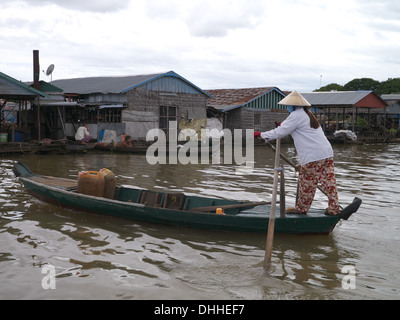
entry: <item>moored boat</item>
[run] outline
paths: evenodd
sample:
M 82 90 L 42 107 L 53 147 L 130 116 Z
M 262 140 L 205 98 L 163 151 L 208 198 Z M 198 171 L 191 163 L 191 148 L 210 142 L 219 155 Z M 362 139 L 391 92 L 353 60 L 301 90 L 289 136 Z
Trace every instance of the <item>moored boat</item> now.
M 16 162 L 13 169 L 14 173 L 22 182 L 29 193 L 38 199 L 52 204 L 80 211 L 109 215 L 160 224 L 212 230 L 218 230 L 266 233 L 268 229 L 270 202 L 252 202 L 202 197 L 173 192 L 159 192 L 135 188 L 128 186 L 116 186 L 114 195 L 111 199 L 107 197 L 84 194 L 78 192 L 78 180 L 53 177 L 34 174 L 22 163 Z M 323 209 L 312 209 L 305 215 L 287 215 L 283 217 L 278 216 L 275 220 L 275 233 L 298 234 L 330 234 L 341 219 L 347 220 L 361 206 L 361 199 L 355 198 L 353 202 L 336 216 L 326 216 Z

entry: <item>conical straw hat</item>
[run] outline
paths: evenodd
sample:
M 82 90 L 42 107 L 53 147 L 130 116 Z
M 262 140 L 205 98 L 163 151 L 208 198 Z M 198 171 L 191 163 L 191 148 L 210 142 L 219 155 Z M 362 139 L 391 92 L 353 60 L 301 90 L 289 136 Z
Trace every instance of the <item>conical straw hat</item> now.
M 278 103 L 278 104 L 282 105 L 297 106 L 305 106 L 310 107 L 311 105 L 301 94 L 296 91 L 294 91 L 291 93 Z

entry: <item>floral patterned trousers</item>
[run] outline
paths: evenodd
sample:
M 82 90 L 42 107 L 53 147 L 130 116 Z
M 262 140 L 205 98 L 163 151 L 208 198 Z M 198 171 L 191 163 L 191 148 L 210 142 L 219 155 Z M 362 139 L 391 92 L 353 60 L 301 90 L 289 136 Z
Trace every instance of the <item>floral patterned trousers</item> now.
M 339 214 L 339 203 L 334 170 L 333 157 L 309 163 L 305 165 L 301 166 L 299 177 L 299 187 L 298 200 L 296 209 L 304 213 L 308 211 L 313 201 L 318 184 L 321 185 L 322 190 L 324 190 L 328 197 L 328 204 L 327 213 L 333 215 Z

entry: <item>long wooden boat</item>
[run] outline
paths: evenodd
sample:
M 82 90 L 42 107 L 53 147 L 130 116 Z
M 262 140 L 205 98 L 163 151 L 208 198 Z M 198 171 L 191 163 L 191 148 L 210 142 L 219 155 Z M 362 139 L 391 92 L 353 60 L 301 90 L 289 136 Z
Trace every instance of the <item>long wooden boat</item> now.
M 127 186 L 116 186 L 115 195 L 113 199 L 82 194 L 77 192 L 78 180 L 59 178 L 34 174 L 22 163 L 16 162 L 13 170 L 15 175 L 21 180 L 29 193 L 40 200 L 56 205 L 76 210 L 126 218 L 154 223 L 212 230 L 219 230 L 266 233 L 268 228 L 270 204 L 265 202 L 252 202 L 221 199 L 187 195 L 180 193 L 159 192 L 139 189 Z M 355 198 L 353 202 L 336 216 L 327 216 L 322 209 L 312 209 L 305 215 L 290 214 L 283 217 L 277 216 L 275 222 L 275 233 L 296 234 L 329 234 L 341 219 L 347 220 L 351 214 L 357 211 L 361 204 L 360 198 Z M 223 209 L 224 214 L 219 214 L 217 209 Z
M 97 143 L 95 147 L 95 149 L 102 151 L 106 151 L 120 153 L 130 153 L 137 154 L 135 153 L 145 154 L 148 148 L 148 146 L 144 145 L 134 145 L 131 147 L 118 147 L 116 146 L 112 143 L 107 144 L 105 143 Z
M 97 143 L 94 148 L 100 151 L 105 151 L 119 153 L 143 154 L 147 153 L 149 145 L 141 144 L 133 144 L 132 147 L 119 147 L 111 143 L 105 144 L 107 143 Z M 205 152 L 205 153 L 212 154 L 212 147 L 207 144 L 203 144 L 199 143 L 198 146 L 198 155 L 201 156 L 201 154 Z M 170 150 L 169 146 L 167 145 L 164 150 L 162 150 L 165 154 L 169 154 Z M 178 153 L 181 146 L 182 145 L 178 145 L 176 149 L 172 149 L 172 152 Z M 189 149 L 186 153 L 189 157 L 190 154 Z M 158 148 L 155 153 L 157 156 L 159 150 Z M 221 147 L 220 151 L 223 151 L 223 147 Z

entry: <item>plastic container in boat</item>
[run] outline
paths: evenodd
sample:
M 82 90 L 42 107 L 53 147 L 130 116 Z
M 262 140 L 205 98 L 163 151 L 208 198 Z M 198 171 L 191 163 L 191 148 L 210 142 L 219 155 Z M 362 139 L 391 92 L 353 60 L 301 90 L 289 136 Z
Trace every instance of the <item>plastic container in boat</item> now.
M 111 170 L 104 168 L 100 170 L 100 172 L 104 177 L 104 197 L 110 199 L 114 199 L 115 193 L 116 181 L 115 176 Z
M 78 184 L 78 188 L 77 192 L 82 194 L 100 197 L 104 197 L 104 186 L 105 188 L 104 179 L 104 175 L 99 172 L 93 171 L 82 171 L 84 172 L 79 172 Z

